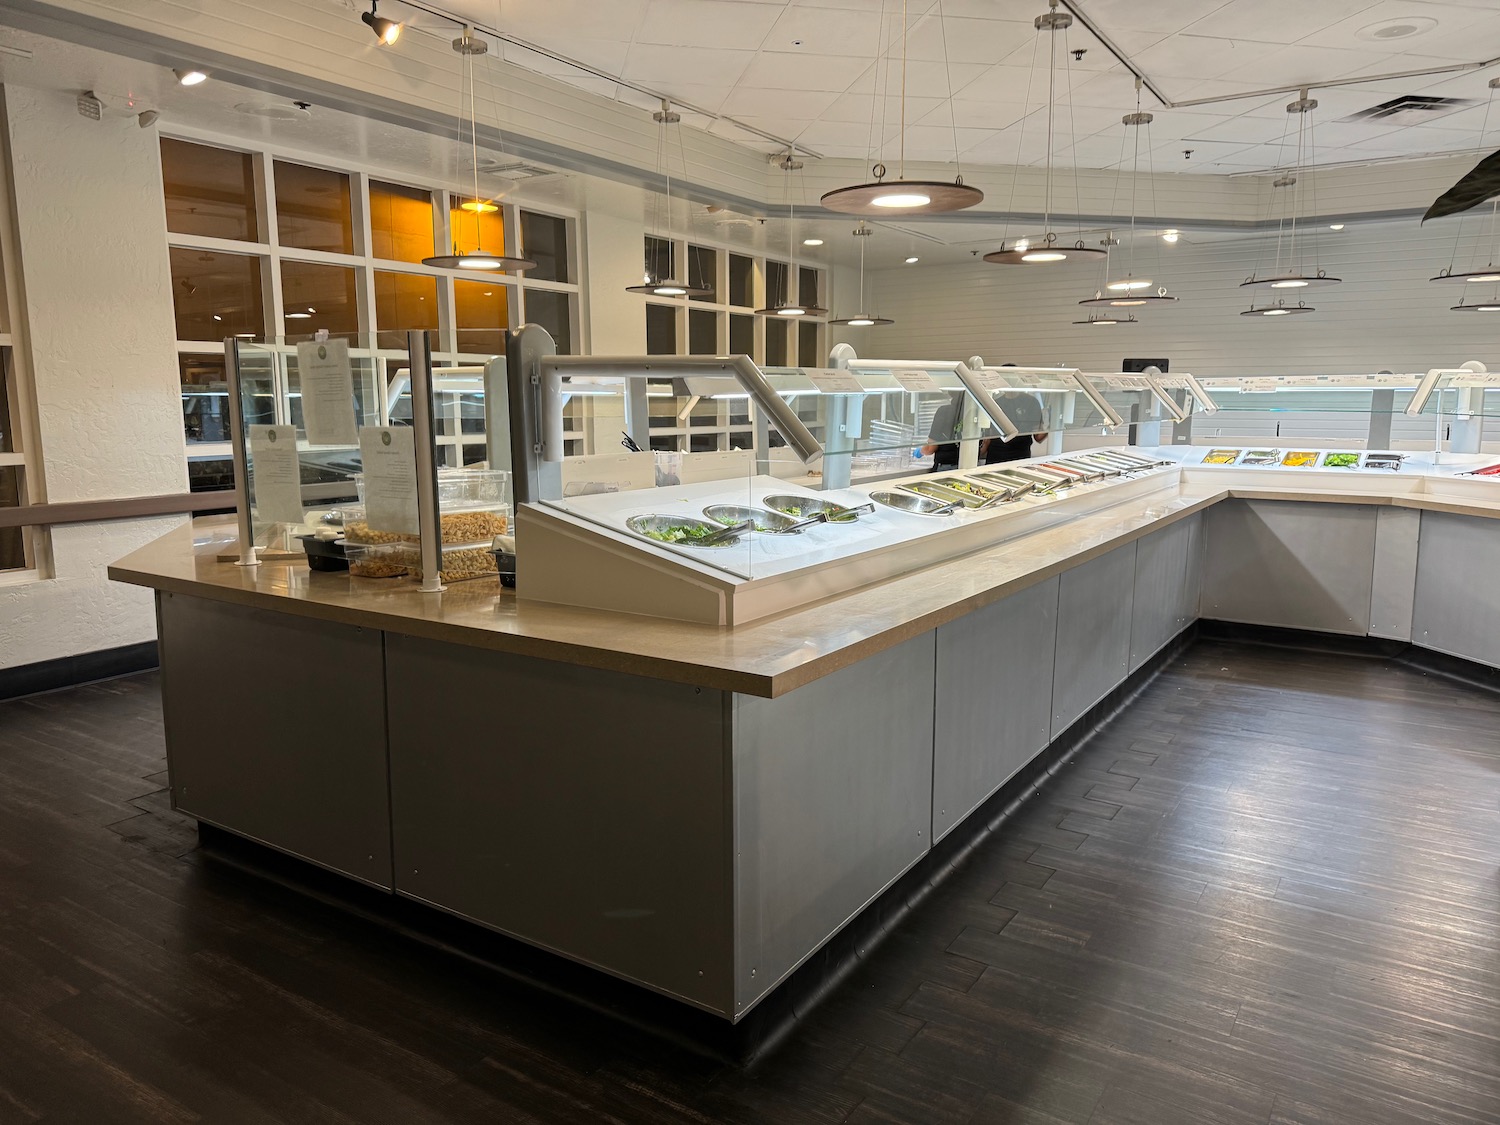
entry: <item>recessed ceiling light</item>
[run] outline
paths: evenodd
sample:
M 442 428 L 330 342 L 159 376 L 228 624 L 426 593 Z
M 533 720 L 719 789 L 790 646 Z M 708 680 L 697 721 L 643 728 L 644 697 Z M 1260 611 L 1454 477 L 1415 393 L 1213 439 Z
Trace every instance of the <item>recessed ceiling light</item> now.
M 1363 27 L 1355 33 L 1355 38 L 1367 42 L 1384 42 L 1411 37 L 1429 32 L 1438 26 L 1438 20 L 1429 17 L 1419 16 L 1410 16 L 1381 21 Z
M 916 264 L 919 260 L 919 256 L 910 256 L 905 259 L 906 264 Z
M 1163 241 L 1169 243 L 1176 243 L 1179 238 L 1179 231 L 1174 229 L 1170 229 L 1163 232 L 1162 237 Z
M 213 314 L 213 321 L 222 321 L 223 317 L 219 314 Z
M 1330 224 L 1329 229 L 1336 231 L 1340 231 L 1345 229 L 1345 224 L 1341 223 Z
M 208 74 L 201 70 L 194 68 L 177 68 L 172 71 L 182 86 L 195 86 L 207 80 Z
M 812 247 L 824 245 L 824 240 L 820 238 L 807 238 L 803 240 L 803 245 Z

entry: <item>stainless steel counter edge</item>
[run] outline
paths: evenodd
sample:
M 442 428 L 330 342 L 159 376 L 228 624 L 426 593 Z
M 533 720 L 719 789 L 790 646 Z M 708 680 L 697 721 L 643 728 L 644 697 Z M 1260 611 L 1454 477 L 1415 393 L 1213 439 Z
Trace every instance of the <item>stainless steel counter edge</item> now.
M 269 562 L 254 570 L 194 555 L 190 528 L 178 529 L 108 567 L 109 578 L 154 589 L 346 624 L 766 698 L 777 697 L 1081 564 L 1229 498 L 1395 506 L 1493 518 L 1500 517 L 1500 503 L 1466 502 L 1448 497 L 1316 489 L 1282 484 L 1264 488 L 1222 486 L 1185 474 L 1176 491 L 1133 499 L 935 566 L 753 624 L 730 629 L 515 600 L 509 593 L 497 597 L 492 582 L 453 586 L 443 594 L 424 594 L 407 584 L 371 588 L 369 579 L 353 592 L 341 576 L 310 575 L 304 568 Z

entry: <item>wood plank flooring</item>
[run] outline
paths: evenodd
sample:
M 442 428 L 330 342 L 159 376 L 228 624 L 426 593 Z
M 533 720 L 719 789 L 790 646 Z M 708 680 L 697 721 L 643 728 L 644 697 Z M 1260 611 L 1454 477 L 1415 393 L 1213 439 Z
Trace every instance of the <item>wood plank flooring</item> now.
M 1500 698 L 1384 661 L 1199 641 L 940 888 L 769 1056 L 747 1070 L 704 1060 L 201 856 L 192 826 L 168 811 L 156 681 L 151 674 L 0 705 L 0 1122 L 179 1123 L 856 1123 L 1112 1125 L 1406 1125 L 1500 1121 Z

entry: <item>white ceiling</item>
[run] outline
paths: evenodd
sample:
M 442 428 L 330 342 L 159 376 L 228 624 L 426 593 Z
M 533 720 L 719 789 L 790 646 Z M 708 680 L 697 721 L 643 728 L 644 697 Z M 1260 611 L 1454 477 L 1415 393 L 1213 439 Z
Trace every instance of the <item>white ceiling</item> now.
M 435 7 L 506 33 L 631 84 L 678 98 L 714 116 L 686 121 L 750 146 L 766 150 L 768 141 L 738 128 L 733 119 L 833 158 L 900 160 L 900 0 L 430 0 Z M 1175 103 L 1278 87 L 1437 67 L 1500 56 L 1500 0 L 1078 0 L 1074 4 Z M 1031 21 L 1046 8 L 1045 0 L 908 0 L 905 156 L 912 161 L 954 161 L 978 164 L 1037 164 L 1046 161 L 1046 33 L 1035 32 Z M 1489 101 L 1492 69 L 1452 76 L 1391 80 L 1318 91 L 1313 135 L 1317 163 L 1337 163 L 1450 152 L 1478 147 L 1486 108 L 1483 103 L 1428 126 L 1394 127 L 1386 123 L 1341 123 L 1336 119 L 1402 94 L 1437 94 Z M 1225 174 L 1288 164 L 1286 94 L 1176 109 L 1164 108 L 1147 92 L 1142 103 L 1156 118 L 1142 138 L 1141 168 Z M 1132 157 L 1120 116 L 1135 106 L 1134 78 L 1077 22 L 1065 35 L 1067 48 L 1087 52 L 1058 73 L 1072 111 L 1058 116 L 1057 162 L 1093 168 L 1129 167 Z M 609 98 L 641 104 L 640 91 L 509 45 L 504 57 Z M 1400 39 L 1370 38 L 1368 29 L 1393 21 L 1409 21 L 1425 29 Z M 435 16 L 413 12 L 414 27 L 439 30 Z M 1500 135 L 1500 112 L 1489 123 Z

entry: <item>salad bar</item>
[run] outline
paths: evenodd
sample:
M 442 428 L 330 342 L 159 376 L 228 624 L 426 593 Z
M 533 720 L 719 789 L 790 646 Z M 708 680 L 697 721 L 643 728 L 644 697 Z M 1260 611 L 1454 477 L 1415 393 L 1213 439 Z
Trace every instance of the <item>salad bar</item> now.
M 1215 448 L 1204 454 L 1200 463 L 1204 465 L 1279 468 L 1374 469 L 1388 471 L 1400 471 L 1408 455 L 1395 452 L 1373 452 L 1255 449 Z

